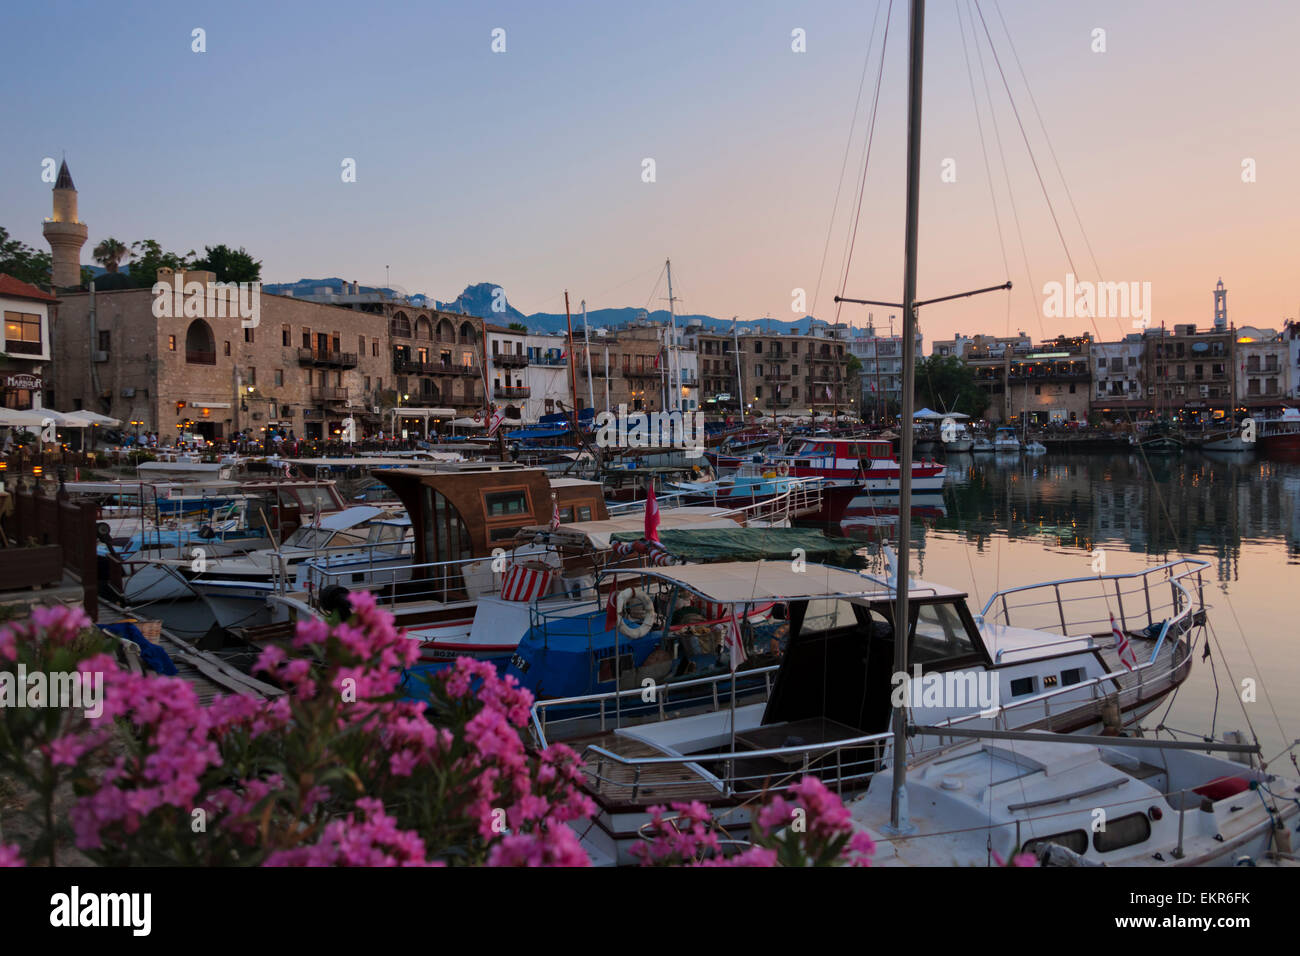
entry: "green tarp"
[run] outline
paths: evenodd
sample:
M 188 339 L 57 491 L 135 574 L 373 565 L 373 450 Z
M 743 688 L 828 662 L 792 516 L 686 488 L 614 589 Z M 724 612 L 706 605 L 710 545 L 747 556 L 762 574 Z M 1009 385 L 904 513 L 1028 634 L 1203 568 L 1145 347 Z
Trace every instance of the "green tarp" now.
M 865 567 L 865 561 L 856 554 L 863 542 L 840 537 L 830 537 L 815 530 L 796 528 L 738 528 L 732 529 L 668 529 L 660 531 L 660 541 L 668 552 L 685 562 L 704 563 L 721 561 L 772 560 L 792 560 L 796 549 L 802 549 L 806 561 L 854 569 Z M 641 541 L 641 535 L 634 532 L 616 532 L 611 537 L 612 541 Z

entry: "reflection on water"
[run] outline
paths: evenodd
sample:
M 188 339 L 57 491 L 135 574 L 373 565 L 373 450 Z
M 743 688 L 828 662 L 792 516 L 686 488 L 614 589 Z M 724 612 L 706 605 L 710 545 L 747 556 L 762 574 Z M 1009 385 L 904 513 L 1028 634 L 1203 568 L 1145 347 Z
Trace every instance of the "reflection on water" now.
M 969 591 L 973 609 L 979 609 L 995 590 L 1044 580 L 1084 576 L 1093 573 L 1094 551 L 1102 550 L 1108 572 L 1132 571 L 1185 556 L 1209 561 L 1205 599 L 1210 606 L 1211 660 L 1198 663 L 1173 705 L 1166 724 L 1182 731 L 1209 732 L 1218 700 L 1216 732 L 1253 725 L 1269 759 L 1300 734 L 1300 663 L 1295 652 L 1300 630 L 1290 596 L 1300 592 L 1300 465 L 1190 453 L 1164 458 L 1099 453 L 1035 457 L 949 456 L 949 480 L 943 495 L 914 499 L 911 533 L 915 574 Z M 897 540 L 898 499 L 855 500 L 839 531 L 862 540 L 876 553 L 880 542 Z M 1242 680 L 1250 678 L 1261 687 L 1256 703 L 1240 704 Z

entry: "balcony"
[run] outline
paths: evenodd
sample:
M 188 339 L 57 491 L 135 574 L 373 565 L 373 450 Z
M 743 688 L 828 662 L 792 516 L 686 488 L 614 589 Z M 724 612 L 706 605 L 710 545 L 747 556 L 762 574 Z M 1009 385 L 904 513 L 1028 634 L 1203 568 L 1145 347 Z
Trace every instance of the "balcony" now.
M 495 366 L 505 368 L 521 368 L 526 367 L 529 363 L 529 358 L 527 355 L 503 353 L 494 353 L 492 356 L 492 361 Z
M 216 365 L 216 351 L 208 351 L 186 350 L 185 357 L 186 364 L 207 365 Z M 11 346 L 10 351 L 14 351 Z
M 422 362 L 417 359 L 409 357 L 400 352 L 394 354 L 393 369 L 396 374 L 445 375 L 480 374 L 479 365 L 460 365 L 450 362 Z
M 531 394 L 531 388 L 527 386 L 495 386 L 493 390 L 494 398 L 505 400 L 516 400 L 529 398 Z
M 358 365 L 358 354 L 329 350 L 324 351 L 307 348 L 299 348 L 297 352 L 298 364 L 302 366 L 331 367 L 347 369 L 354 368 Z
M 312 387 L 310 391 L 311 401 L 318 403 L 345 403 L 348 399 L 348 389 L 337 387 Z
M 661 378 L 661 370 L 657 368 L 634 368 L 630 366 L 624 366 L 621 373 L 628 378 Z
M 766 382 L 777 383 L 789 383 L 792 379 L 792 375 L 782 372 L 765 374 L 761 379 Z
M 596 360 L 591 362 L 580 362 L 576 367 L 579 375 L 585 375 L 590 370 L 593 375 L 602 376 L 607 376 L 607 367 L 604 362 L 600 360 Z

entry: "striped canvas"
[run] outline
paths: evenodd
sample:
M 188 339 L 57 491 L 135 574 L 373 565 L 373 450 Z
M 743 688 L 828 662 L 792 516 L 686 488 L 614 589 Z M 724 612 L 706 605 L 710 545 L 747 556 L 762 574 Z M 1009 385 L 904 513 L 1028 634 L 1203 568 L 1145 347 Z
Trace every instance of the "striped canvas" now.
M 528 567 L 512 563 L 507 570 L 503 581 L 501 595 L 504 600 L 530 602 L 548 593 L 553 579 L 553 572 L 548 570 Z

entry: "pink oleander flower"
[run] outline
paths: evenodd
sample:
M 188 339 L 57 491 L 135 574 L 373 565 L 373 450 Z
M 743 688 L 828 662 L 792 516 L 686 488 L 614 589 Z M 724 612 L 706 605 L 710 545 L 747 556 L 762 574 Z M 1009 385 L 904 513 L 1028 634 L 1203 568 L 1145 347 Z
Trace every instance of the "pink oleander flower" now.
M 26 865 L 24 860 L 21 855 L 18 844 L 0 844 L 0 868 L 6 868 L 23 867 Z

